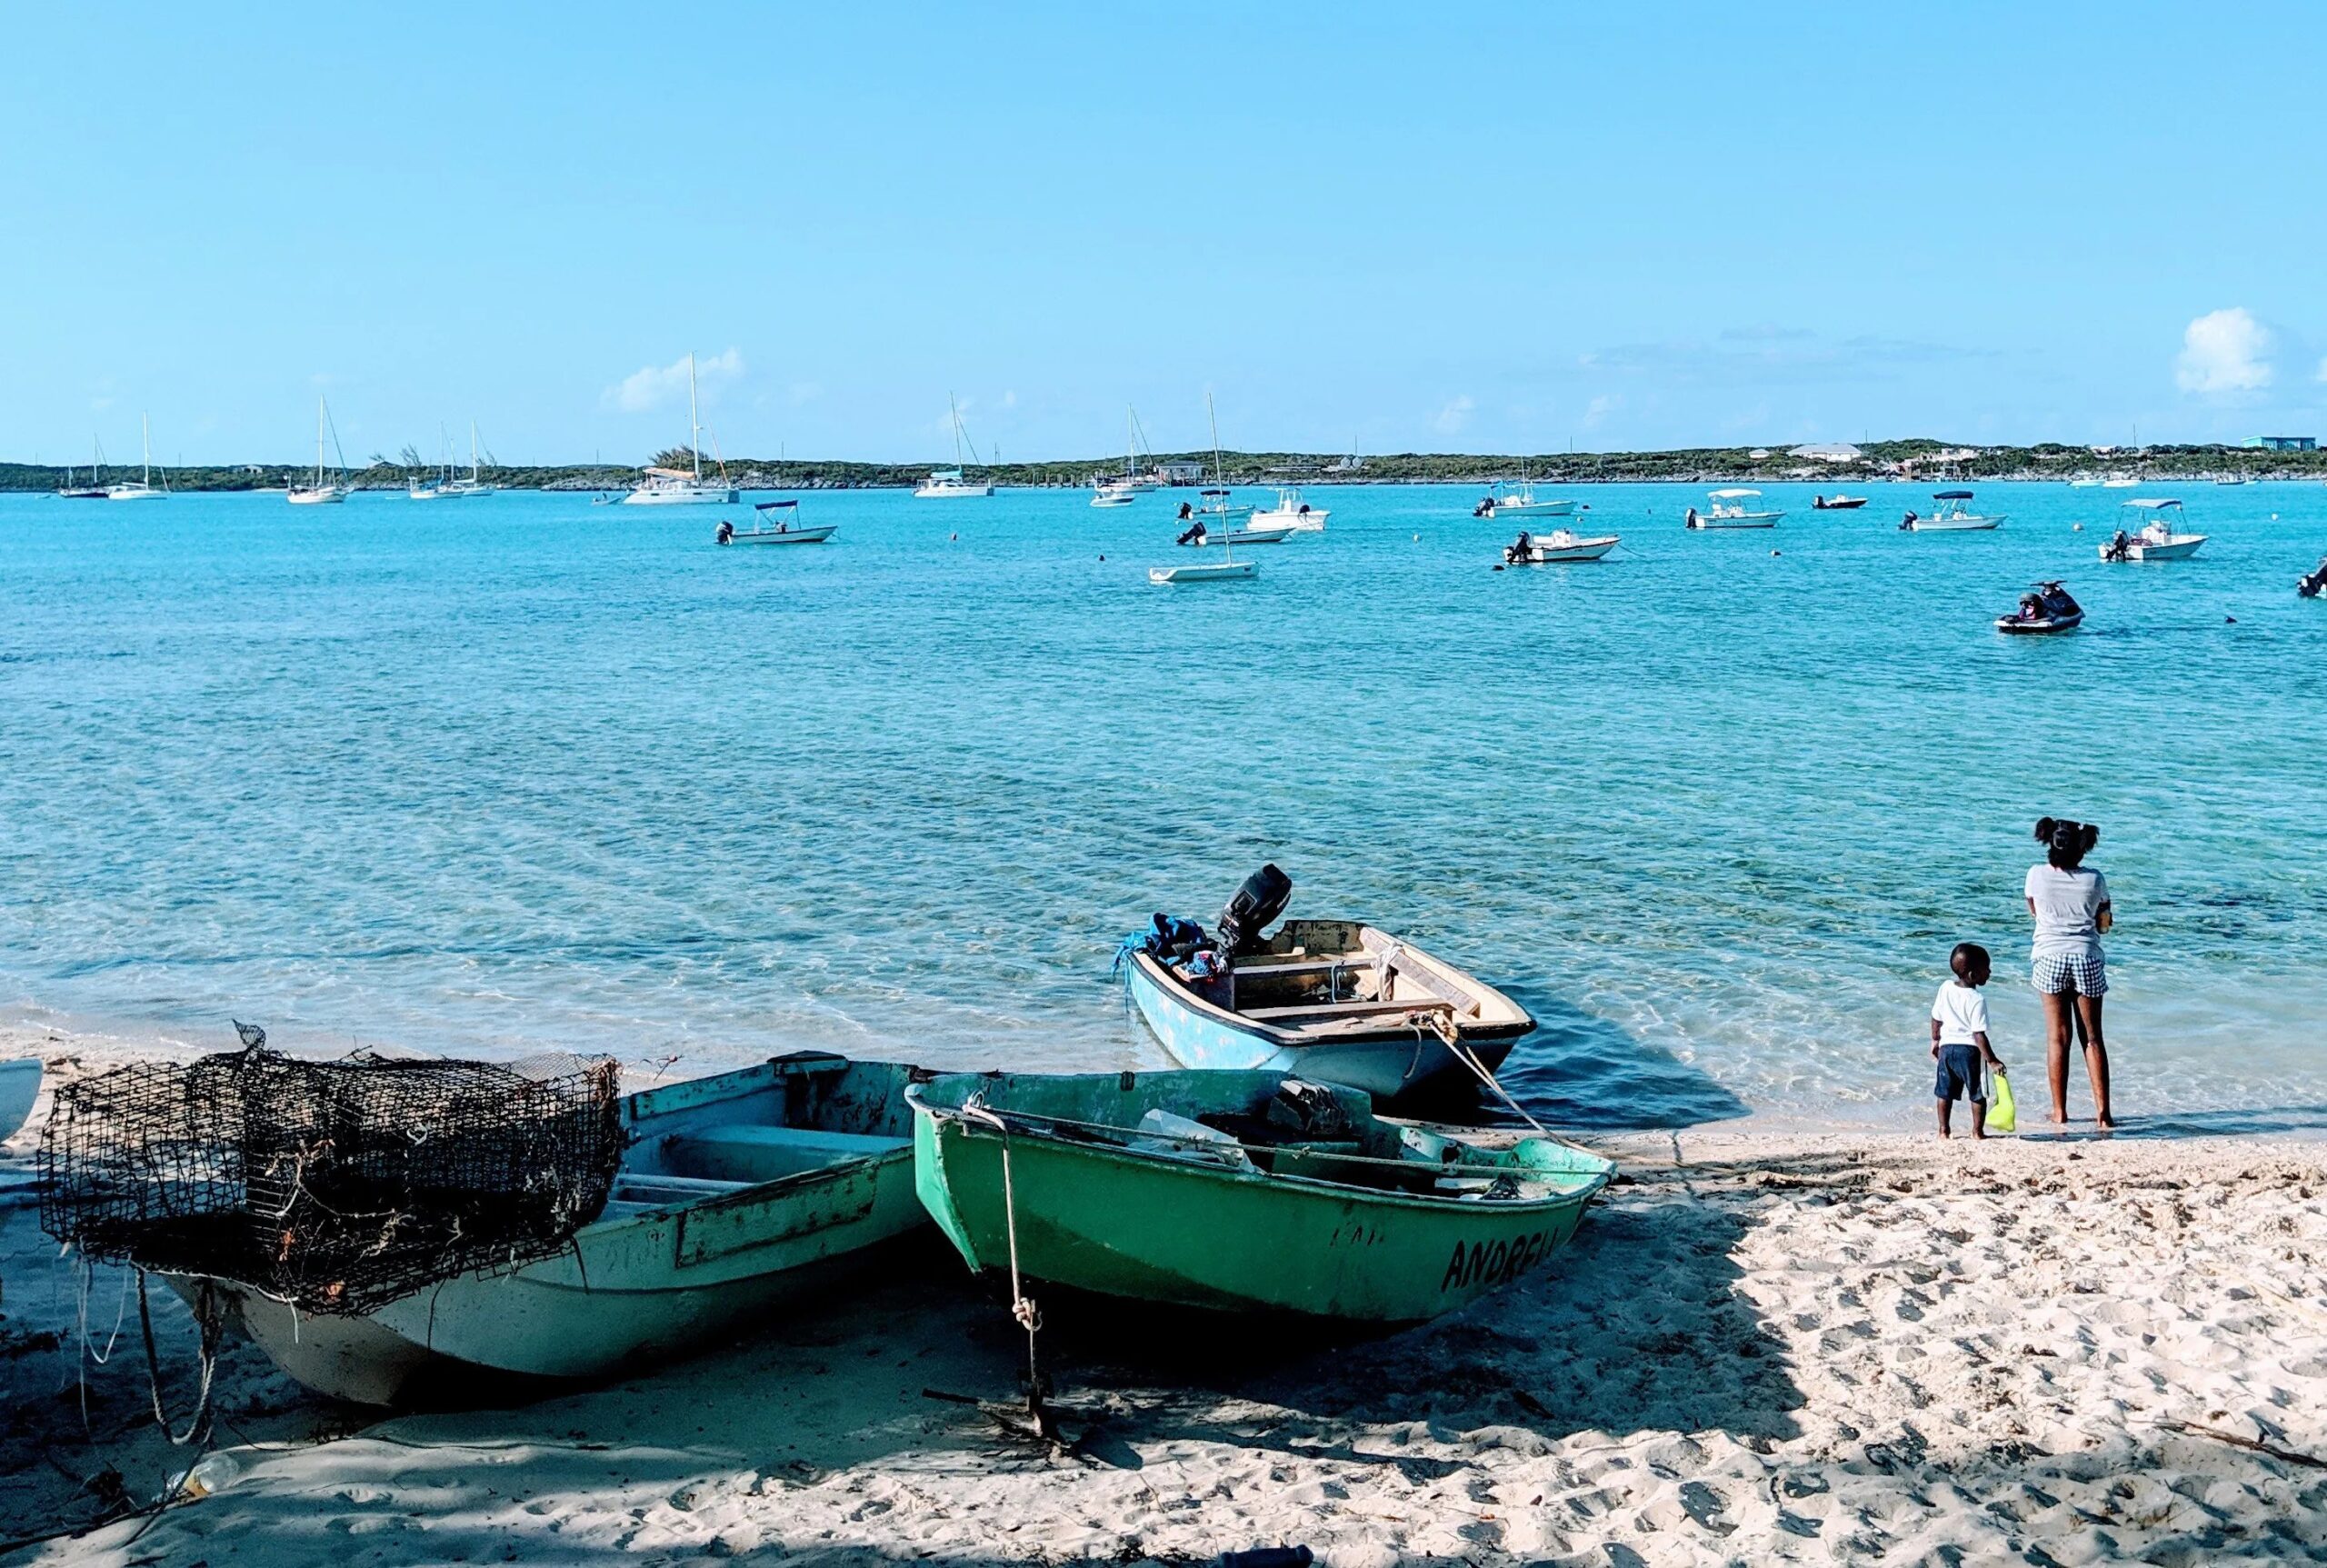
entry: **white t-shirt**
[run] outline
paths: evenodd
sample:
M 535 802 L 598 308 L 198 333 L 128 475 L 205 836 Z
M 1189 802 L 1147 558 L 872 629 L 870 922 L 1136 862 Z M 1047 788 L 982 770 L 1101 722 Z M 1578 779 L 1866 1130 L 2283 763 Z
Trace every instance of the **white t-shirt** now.
M 1988 1013 L 1983 992 L 1952 979 L 1941 985 L 1933 1005 L 1932 1018 L 1940 1024 L 1939 1043 L 1942 1044 L 1977 1045 L 1977 1035 L 1989 1032 Z
M 2036 911 L 2032 957 L 2101 957 L 2102 952 L 2097 921 L 2098 910 L 2111 898 L 2104 877 L 2096 870 L 2082 867 L 2066 871 L 2041 863 L 2028 870 L 2023 891 Z

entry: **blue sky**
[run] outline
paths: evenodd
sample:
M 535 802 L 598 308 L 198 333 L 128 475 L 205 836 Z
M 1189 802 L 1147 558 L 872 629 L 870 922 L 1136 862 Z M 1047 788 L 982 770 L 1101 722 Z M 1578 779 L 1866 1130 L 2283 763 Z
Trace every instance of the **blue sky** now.
M 1606 449 L 1922 434 L 1962 440 L 2213 439 L 2327 425 L 2322 17 L 2301 5 L 1582 5 L 721 6 L 405 7 L 394 22 L 338 8 L 34 7 L 14 11 L 0 128 L 13 174 L 0 268 L 0 458 L 131 456 L 147 409 L 160 460 L 297 459 L 311 449 L 315 391 L 326 390 L 352 459 L 477 423 L 505 461 L 635 460 L 684 437 L 684 355 L 704 356 L 708 421 L 725 452 L 913 460 L 947 456 L 946 394 L 959 394 L 974 439 L 1009 458 L 1095 454 L 1120 441 L 1129 403 L 1159 448 L 1201 444 L 1209 389 L 1228 445 L 1326 450 Z

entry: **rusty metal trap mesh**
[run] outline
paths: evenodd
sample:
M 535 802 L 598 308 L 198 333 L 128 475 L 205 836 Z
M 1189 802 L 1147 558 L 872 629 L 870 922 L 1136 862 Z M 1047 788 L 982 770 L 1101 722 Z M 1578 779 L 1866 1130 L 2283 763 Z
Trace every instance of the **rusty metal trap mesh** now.
M 42 1229 L 95 1260 L 233 1280 L 314 1313 L 359 1314 L 438 1281 L 479 1269 L 510 1268 L 554 1253 L 604 1207 L 623 1151 L 614 1061 L 560 1056 L 514 1063 L 365 1058 L 312 1063 L 257 1048 L 183 1063 L 138 1063 L 61 1086 L 39 1147 Z

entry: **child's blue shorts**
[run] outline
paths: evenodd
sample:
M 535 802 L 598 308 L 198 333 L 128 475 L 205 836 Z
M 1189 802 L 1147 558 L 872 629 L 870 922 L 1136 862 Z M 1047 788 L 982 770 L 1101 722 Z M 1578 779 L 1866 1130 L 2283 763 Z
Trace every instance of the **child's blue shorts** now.
M 1984 1104 L 1986 1097 L 1983 1084 L 1981 1056 L 1975 1046 L 1965 1044 L 1947 1044 L 1941 1047 L 1937 1062 L 1935 1095 L 1940 1101 L 1952 1101 L 1962 1097 L 1974 1104 Z

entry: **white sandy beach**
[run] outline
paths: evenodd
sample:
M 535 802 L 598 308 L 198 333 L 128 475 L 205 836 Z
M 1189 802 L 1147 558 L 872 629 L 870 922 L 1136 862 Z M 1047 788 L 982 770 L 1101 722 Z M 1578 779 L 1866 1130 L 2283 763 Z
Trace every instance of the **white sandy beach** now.
M 925 1390 L 1011 1398 L 1021 1341 L 994 1298 L 967 1287 L 954 1256 L 934 1243 L 919 1265 L 737 1344 L 614 1386 L 504 1409 L 375 1418 L 313 1400 L 241 1343 L 219 1365 L 220 1446 L 198 1500 L 17 1550 L 12 1563 L 674 1563 L 735 1554 L 834 1563 L 1204 1560 L 1228 1550 L 1300 1542 L 1336 1566 L 1417 1561 L 1597 1563 L 2327 1561 L 2327 1313 L 2321 1145 L 2217 1138 L 1958 1140 L 1743 1127 L 1590 1141 L 1623 1160 L 1627 1175 L 1552 1269 L 1447 1321 L 1387 1339 L 1332 1345 L 1272 1328 L 1258 1343 L 1183 1321 L 1052 1302 L 1043 1342 L 1064 1403 L 1083 1413 L 1074 1447 L 1042 1451 Z M 25 1208 L 0 1210 L 0 1519 L 16 1538 L 101 1518 L 109 1495 L 149 1499 L 189 1463 L 155 1433 L 133 1296 L 111 1360 L 85 1369 L 91 1443 L 81 1425 L 74 1278 Z M 180 1416 L 192 1402 L 192 1328 L 174 1297 L 155 1295 L 168 1406 Z M 101 1269 L 87 1297 L 91 1335 L 103 1352 L 124 1300 L 119 1272 Z M 97 1065 L 117 1044 L 31 1036 L 0 1045 Z M 29 1158 L 31 1130 L 5 1148 L 9 1169 Z

